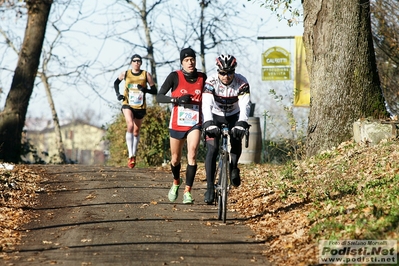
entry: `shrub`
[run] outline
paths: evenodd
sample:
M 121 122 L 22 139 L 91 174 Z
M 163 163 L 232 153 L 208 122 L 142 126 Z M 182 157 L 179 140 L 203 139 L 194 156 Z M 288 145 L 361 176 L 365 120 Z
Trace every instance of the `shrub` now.
M 153 166 L 162 164 L 166 157 L 166 154 L 169 150 L 169 133 L 167 128 L 170 114 L 169 110 L 158 105 L 147 107 L 147 114 L 144 118 L 140 132 L 140 141 L 137 150 L 138 166 Z M 109 141 L 109 147 L 110 157 L 107 164 L 121 166 L 126 164 L 128 156 L 128 153 L 125 136 L 126 132 L 126 124 L 125 119 L 122 113 L 120 113 L 112 124 L 108 127 L 105 139 Z

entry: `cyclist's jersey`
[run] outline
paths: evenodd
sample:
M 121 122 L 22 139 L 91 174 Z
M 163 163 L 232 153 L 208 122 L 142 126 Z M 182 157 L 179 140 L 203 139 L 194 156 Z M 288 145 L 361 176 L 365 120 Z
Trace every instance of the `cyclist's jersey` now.
M 250 90 L 249 85 L 245 77 L 240 74 L 236 73 L 232 82 L 228 85 L 224 85 L 219 79 L 217 73 L 207 78 L 205 85 L 202 98 L 202 108 L 203 122 L 213 120 L 213 114 L 220 116 L 231 116 L 239 113 L 238 121 L 247 121 L 250 110 Z
M 124 93 L 125 99 L 122 103 L 122 105 L 128 105 L 134 109 L 146 109 L 146 102 L 145 93 L 144 93 L 137 88 L 137 85 L 140 85 L 145 88 L 147 87 L 147 73 L 145 70 L 141 70 L 139 74 L 133 74 L 131 70 L 127 71 L 126 70 L 125 79 L 125 88 Z
M 178 84 L 175 90 L 170 93 L 172 98 L 179 97 L 185 94 L 189 94 L 192 95 L 190 103 L 178 105 L 179 104 L 174 104 L 171 113 L 171 117 L 169 125 L 169 128 L 178 131 L 186 131 L 190 130 L 193 126 L 201 124 L 202 120 L 200 109 L 201 111 L 202 92 L 205 82 L 203 73 L 198 72 L 198 77 L 195 83 L 191 83 L 186 80 L 182 71 L 180 70 L 176 72 L 178 76 Z

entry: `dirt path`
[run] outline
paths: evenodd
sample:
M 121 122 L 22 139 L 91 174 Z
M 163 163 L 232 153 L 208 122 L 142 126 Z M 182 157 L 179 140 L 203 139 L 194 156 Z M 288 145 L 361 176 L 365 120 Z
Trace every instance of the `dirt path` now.
M 135 169 L 70 165 L 63 166 L 44 166 L 50 176 L 46 183 L 46 191 L 40 194 L 40 205 L 36 207 L 37 218 L 25 227 L 27 231 L 13 260 L 8 261 L 6 265 L 162 265 L 271 265 L 262 254 L 262 244 L 256 241 L 253 232 L 233 213 L 229 211 L 227 225 L 216 220 L 217 209 L 202 202 L 206 184 L 196 181 L 193 196 L 196 200 L 193 205 L 182 204 L 182 194 L 175 203 L 168 202 L 167 195 L 171 182 L 170 173 L 153 169 Z

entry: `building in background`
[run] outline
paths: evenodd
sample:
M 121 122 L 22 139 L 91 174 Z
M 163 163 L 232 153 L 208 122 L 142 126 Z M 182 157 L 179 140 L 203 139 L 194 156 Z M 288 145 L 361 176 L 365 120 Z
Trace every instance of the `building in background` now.
M 94 126 L 79 120 L 77 120 L 61 126 L 62 139 L 66 157 L 69 162 L 73 163 L 89 165 L 102 165 L 106 163 L 108 146 L 104 139 L 106 133 L 105 129 Z M 56 137 L 54 127 L 47 127 L 45 129 L 39 130 L 25 130 L 25 141 L 36 151 L 36 155 L 45 163 L 57 163 L 58 153 L 56 142 Z M 33 163 L 38 161 L 38 158 L 32 153 L 28 153 L 23 159 L 27 161 Z

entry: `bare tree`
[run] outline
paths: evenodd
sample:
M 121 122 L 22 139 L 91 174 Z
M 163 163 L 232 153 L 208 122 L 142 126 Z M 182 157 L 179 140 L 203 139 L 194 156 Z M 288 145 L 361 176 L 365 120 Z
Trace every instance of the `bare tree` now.
M 65 163 L 67 162 L 67 158 L 65 154 L 65 150 L 63 144 L 60 124 L 59 121 L 55 106 L 50 87 L 49 78 L 46 74 L 46 72 L 48 65 L 48 58 L 46 58 L 43 62 L 42 66 L 43 72 L 39 73 L 39 74 L 47 95 L 47 97 L 51 111 L 54 125 L 54 129 L 56 138 L 56 144 L 58 152 L 58 156 L 60 163 Z
M 64 47 L 73 54 L 78 54 L 76 48 L 72 47 L 65 40 L 63 34 L 70 32 L 75 24 L 84 19 L 81 15 L 81 4 L 75 1 L 75 6 L 72 5 L 71 0 L 69 0 L 55 7 L 60 8 L 54 14 L 50 23 L 54 38 L 45 38 L 45 46 L 42 53 L 42 62 L 38 74 L 44 87 L 51 112 L 54 128 L 58 153 L 58 158 L 60 163 L 66 163 L 69 161 L 66 156 L 62 138 L 60 122 L 58 116 L 52 94 L 53 87 L 50 81 L 52 79 L 58 80 L 63 79 L 64 83 L 73 88 L 78 80 L 86 78 L 85 70 L 88 68 L 88 64 L 85 63 L 69 66 L 64 62 L 64 56 L 59 55 L 55 50 L 60 47 Z M 78 15 L 66 24 L 66 23 L 60 20 L 68 10 L 76 7 Z
M 256 42 L 256 36 L 248 36 L 239 34 L 240 29 L 244 31 L 250 25 L 246 24 L 248 16 L 245 5 L 240 6 L 234 5 L 230 5 L 226 8 L 227 1 L 220 1 L 198 0 L 198 5 L 193 5 L 190 1 L 182 2 L 169 2 L 165 7 L 165 14 L 169 19 L 169 30 L 160 32 L 161 38 L 167 43 L 174 44 L 177 56 L 180 49 L 189 46 L 193 47 L 199 54 L 201 62 L 201 71 L 206 73 L 206 55 L 223 53 L 240 54 L 243 58 L 248 52 L 245 46 L 251 41 Z M 252 26 L 257 28 L 257 25 Z
M 53 5 L 49 23 L 50 28 L 47 28 L 48 36 L 44 40 L 41 56 L 42 58 L 41 63 L 37 72 L 39 79 L 35 86 L 43 85 L 47 98 L 52 116 L 54 127 L 58 152 L 58 162 L 63 163 L 69 162 L 65 154 L 59 120 L 57 113 L 52 91 L 56 91 L 51 80 L 59 81 L 57 83 L 66 85 L 68 89 L 77 87 L 80 80 L 87 79 L 87 75 L 84 71 L 90 66 L 86 62 L 75 64 L 70 59 L 74 56 L 69 56 L 68 60 L 64 60 L 70 54 L 74 55 L 78 58 L 82 58 L 77 51 L 77 49 L 70 44 L 70 40 L 63 35 L 71 32 L 73 27 L 79 22 L 83 21 L 92 14 L 83 16 L 81 10 L 81 2 L 68 0 Z M 6 32 L 0 29 L 0 33 L 4 36 L 8 45 L 18 54 L 18 49 L 9 36 L 14 36 L 12 31 Z M 73 16 L 67 15 L 67 10 L 76 10 Z
M 58 118 L 50 88 L 49 79 L 47 75 L 45 73 L 47 69 L 49 58 L 42 58 L 44 59 L 42 65 L 43 72 L 38 71 L 38 75 L 39 75 L 43 83 L 46 92 L 50 107 L 53 116 L 53 120 L 56 136 L 56 143 L 58 148 L 59 154 L 59 159 L 61 163 L 65 163 L 67 160 L 65 154 L 64 148 L 62 142 L 62 137 Z M 10 40 L 5 32 L 1 30 L 1 32 L 4 37 L 7 41 L 8 45 L 14 50 L 14 52 L 18 54 L 18 50 L 17 49 L 13 43 L 12 40 Z
M 135 48 L 145 50 L 146 54 L 142 55 L 143 59 L 147 59 L 150 63 L 151 71 L 155 83 L 157 84 L 156 60 L 154 54 L 154 44 L 152 38 L 153 27 L 154 23 L 151 23 L 150 19 L 155 17 L 154 11 L 156 13 L 157 8 L 161 8 L 161 4 L 168 0 L 160 0 L 154 1 L 150 4 L 145 0 L 136 3 L 137 1 L 126 0 L 125 3 L 119 3 L 122 1 L 117 1 L 111 4 L 110 7 L 123 5 L 121 6 L 127 10 L 125 12 L 126 16 L 120 16 L 120 10 L 113 14 L 116 19 L 113 22 L 114 25 L 122 24 L 131 25 L 127 31 L 121 33 L 116 29 L 117 33 L 113 36 L 128 44 L 134 49 L 130 49 L 130 51 L 135 50 Z M 128 58 L 133 55 L 129 52 Z M 125 36 L 125 32 L 129 32 L 129 34 Z M 113 37 L 109 34 L 108 38 Z
M 46 30 L 47 23 L 50 11 L 53 1 L 49 0 L 36 0 L 26 2 L 28 13 L 27 23 L 24 40 L 20 51 L 18 60 L 10 90 L 7 97 L 4 109 L 0 114 L 0 160 L 4 161 L 17 163 L 20 159 L 21 145 L 21 135 L 25 120 L 30 97 L 33 90 L 35 78 L 40 60 L 40 56 Z
M 148 53 L 144 57 L 151 60 L 151 69 L 154 73 L 162 67 L 169 66 L 172 71 L 179 65 L 179 53 L 182 48 L 190 46 L 199 53 L 203 72 L 206 72 L 206 65 L 205 56 L 210 52 L 216 54 L 227 50 L 231 53 L 237 52 L 244 56 L 247 50 L 242 43 L 250 41 L 256 42 L 256 36 L 244 36 L 238 33 L 239 29 L 247 27 L 244 20 L 250 15 L 245 13 L 245 6 L 231 6 L 225 8 L 226 1 L 212 1 L 198 0 L 197 5 L 193 5 L 191 1 L 173 1 L 160 0 L 156 1 L 142 1 L 135 4 L 131 1 L 126 1 L 128 5 L 118 2 L 113 3 L 107 10 L 107 15 L 114 17 L 107 22 L 114 24 L 114 35 L 108 35 L 107 38 L 114 37 L 127 44 L 130 50 L 139 51 L 144 49 Z M 121 8 L 126 11 L 121 13 Z M 113 11 L 117 6 L 118 10 Z M 128 27 L 122 25 L 130 25 Z

